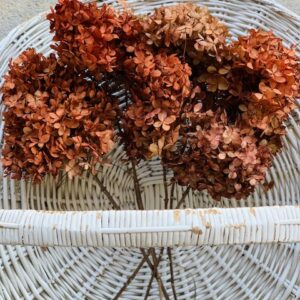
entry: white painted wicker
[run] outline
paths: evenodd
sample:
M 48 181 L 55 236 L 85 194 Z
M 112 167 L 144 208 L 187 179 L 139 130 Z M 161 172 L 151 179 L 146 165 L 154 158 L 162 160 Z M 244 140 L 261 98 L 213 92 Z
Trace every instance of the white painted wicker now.
M 268 179 L 275 181 L 275 187 L 265 194 L 259 187 L 254 195 L 243 201 L 228 201 L 214 202 L 204 193 L 190 193 L 186 201 L 187 210 L 163 211 L 164 194 L 161 168 L 157 160 L 141 164 L 138 171 L 145 206 L 149 211 L 134 211 L 134 193 L 132 177 L 125 166 L 105 167 L 102 175 L 110 191 L 125 211 L 107 211 L 111 206 L 89 174 L 68 182 L 56 191 L 57 179 L 49 178 L 41 185 L 34 186 L 27 182 L 16 182 L 6 178 L 1 179 L 0 219 L 0 299 L 112 299 L 143 258 L 139 249 L 128 247 L 174 246 L 173 255 L 175 282 L 178 299 L 300 299 L 300 244 L 295 242 L 300 242 L 300 113 L 298 109 L 288 121 L 288 134 L 284 141 L 285 149 L 276 159 L 273 167 L 268 174 Z M 247 29 L 260 27 L 266 30 L 271 29 L 288 44 L 300 44 L 300 17 L 270 0 L 208 0 L 197 2 L 208 7 L 212 13 L 227 23 L 233 35 L 244 34 Z M 28 46 L 48 54 L 51 37 L 48 31 L 48 24 L 43 14 L 14 29 L 0 44 L 0 76 L 6 73 L 9 59 L 16 56 Z M 150 268 L 145 263 L 135 278 L 122 295 L 121 299 L 143 299 L 151 276 Z M 169 5 L 177 1 L 131 1 L 131 5 L 139 12 L 147 12 L 162 4 Z M 172 297 L 168 259 L 166 254 L 159 266 L 160 274 L 168 293 Z M 154 281 L 149 299 L 160 299 L 158 283 Z M 120 148 L 112 154 L 116 160 L 123 156 Z M 177 200 L 181 198 L 183 189 L 176 187 Z M 3 122 L 1 122 L 0 132 L 2 141 Z

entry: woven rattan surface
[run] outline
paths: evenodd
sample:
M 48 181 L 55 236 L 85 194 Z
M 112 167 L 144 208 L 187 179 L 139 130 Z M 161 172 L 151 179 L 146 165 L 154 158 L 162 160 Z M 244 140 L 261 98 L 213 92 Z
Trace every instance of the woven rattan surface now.
M 140 249 L 111 247 L 173 245 L 179 246 L 173 249 L 174 274 L 178 299 L 300 299 L 300 243 L 215 246 L 181 247 L 187 244 L 196 245 L 199 241 L 198 237 L 191 238 L 195 243 L 186 243 L 187 235 L 199 234 L 201 224 L 185 221 L 198 213 L 203 216 L 203 211 L 189 211 L 161 212 L 161 219 L 157 220 L 157 213 L 121 212 L 117 214 L 106 212 L 91 213 L 93 217 L 73 217 L 72 222 L 62 213 L 50 214 L 48 223 L 40 222 L 41 213 L 14 211 L 32 209 L 58 211 L 110 210 L 109 203 L 88 173 L 72 181 L 67 181 L 57 190 L 57 179 L 49 178 L 41 185 L 34 186 L 27 182 L 15 182 L 5 178 L 1 181 L 0 216 L 0 238 L 2 243 L 12 244 L 0 247 L 1 268 L 0 275 L 0 299 L 112 299 L 142 259 Z M 243 201 L 228 201 L 214 202 L 204 193 L 189 193 L 185 207 L 193 208 L 270 206 L 270 208 L 234 210 L 226 219 L 232 227 L 227 239 L 222 242 L 218 236 L 208 236 L 209 244 L 228 243 L 271 242 L 270 232 L 278 225 L 278 235 L 273 235 L 273 241 L 290 241 L 299 240 L 300 178 L 300 144 L 299 109 L 288 121 L 288 134 L 284 141 L 285 149 L 276 159 L 267 177 L 275 182 L 275 187 L 266 194 L 259 187 L 254 195 Z M 212 13 L 227 23 L 233 35 L 244 34 L 247 29 L 260 27 L 266 30 L 271 29 L 288 44 L 300 44 L 300 18 L 269 0 L 212 0 L 196 2 L 207 6 Z M 45 15 L 40 15 L 13 30 L 0 44 L 0 75 L 6 74 L 8 60 L 29 47 L 34 47 L 45 54 L 49 53 L 51 40 Z M 162 171 L 158 160 L 140 164 L 138 171 L 146 209 L 163 209 L 163 194 Z M 134 191 L 132 178 L 126 165 L 105 167 L 102 175 L 109 189 L 124 209 L 134 209 Z M 151 276 L 150 268 L 145 263 L 140 271 L 120 299 L 143 299 Z M 147 13 L 162 4 L 167 5 L 174 4 L 174 1 L 129 1 L 138 12 Z M 115 234 L 100 233 L 102 228 L 133 228 L 135 224 L 143 224 L 143 230 L 153 227 L 151 234 L 129 233 L 116 230 Z M 166 253 L 159 267 L 162 279 L 169 294 L 172 299 L 168 259 Z M 149 299 L 159 299 L 158 283 L 154 280 Z M 207 210 L 208 221 L 218 226 L 216 210 Z M 257 240 L 247 239 L 246 231 L 260 226 L 262 231 L 253 233 Z M 79 247 L 49 247 L 56 244 L 67 245 L 105 246 L 105 248 Z M 89 227 L 91 220 L 101 220 L 101 226 L 97 227 L 95 222 L 92 234 Z M 113 154 L 116 160 L 123 158 L 122 149 L 117 149 Z M 24 246 L 11 246 L 15 243 L 38 244 L 44 247 Z M 182 189 L 176 188 L 177 199 L 181 199 Z M 72 242 L 68 242 L 67 234 L 73 233 Z M 271 206 L 294 206 L 282 209 Z M 251 228 L 257 215 L 257 224 Z M 92 240 L 93 233 L 96 237 L 96 242 Z M 168 226 L 177 227 L 169 231 Z M 185 232 L 179 231 L 186 225 Z

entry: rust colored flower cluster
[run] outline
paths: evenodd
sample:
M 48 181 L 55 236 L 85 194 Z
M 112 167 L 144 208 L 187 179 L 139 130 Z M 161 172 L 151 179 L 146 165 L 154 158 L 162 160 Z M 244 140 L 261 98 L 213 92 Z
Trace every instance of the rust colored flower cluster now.
M 289 49 L 285 47 L 280 39 L 270 32 L 251 30 L 249 36 L 245 37 L 240 37 L 238 41 L 232 44 L 230 50 L 233 57 L 233 66 L 237 71 L 244 72 L 246 75 L 241 76 L 243 86 L 246 87 L 248 78 L 255 78 L 256 81 L 251 90 L 244 90 L 243 97 L 246 99 L 240 108 L 242 112 L 242 118 L 249 126 L 260 129 L 265 135 L 280 134 L 284 134 L 284 129 L 283 122 L 287 119 L 288 115 L 295 107 L 295 98 L 299 92 L 299 59 L 296 55 L 295 49 Z
M 162 53 L 155 55 L 148 51 L 143 51 L 137 50 L 132 58 L 127 59 L 124 64 L 126 75 L 129 80 L 133 80 L 134 84 L 128 82 L 130 94 L 132 98 L 132 104 L 129 105 L 124 115 L 122 122 L 127 152 L 130 156 L 141 158 L 150 158 L 161 154 L 163 150 L 170 150 L 174 145 L 178 138 L 179 131 L 178 118 L 184 102 L 190 94 L 191 84 L 189 78 L 191 74 L 191 69 L 187 64 L 183 64 L 175 54 L 169 55 Z M 127 141 L 130 141 L 128 145 Z
M 243 129 L 235 124 L 230 124 L 226 112 L 219 109 L 216 111 L 209 110 L 203 111 L 202 104 L 190 105 L 188 110 L 183 114 L 184 124 L 181 129 L 180 135 L 182 139 L 174 153 L 166 153 L 164 160 L 165 165 L 173 169 L 175 178 L 179 184 L 189 186 L 197 190 L 206 190 L 214 199 L 218 200 L 222 197 L 241 199 L 253 192 L 256 184 L 264 179 L 266 171 L 271 165 L 272 153 L 269 148 L 268 141 L 264 139 L 257 139 L 252 131 L 246 128 Z M 276 139 L 272 143 L 281 143 Z
M 299 60 L 294 49 L 285 48 L 280 39 L 270 32 L 251 30 L 248 36 L 240 37 L 239 40 L 228 45 L 222 56 L 222 61 L 210 59 L 200 65 L 194 75 L 193 83 L 198 85 L 199 92 L 195 99 L 196 111 L 190 113 L 192 106 L 184 108 L 187 112 L 182 117 L 181 124 L 188 124 L 180 131 L 181 142 L 173 155 L 167 154 L 164 159 L 165 165 L 171 167 L 174 171 L 175 179 L 183 185 L 188 185 L 199 190 L 207 190 L 216 200 L 222 196 L 240 199 L 246 197 L 253 191 L 256 184 L 264 180 L 266 172 L 271 165 L 273 157 L 282 149 L 281 136 L 285 134 L 284 121 L 288 119 L 288 115 L 295 107 L 295 99 L 299 92 Z M 227 140 L 228 135 L 232 141 Z
M 74 67 L 78 72 L 87 69 L 94 75 L 98 77 L 101 72 L 110 72 L 120 67 L 119 61 L 124 55 L 124 45 L 129 46 L 132 39 L 139 35 L 142 28 L 138 19 L 129 12 L 125 11 L 119 14 L 111 6 L 104 4 L 99 8 L 95 2 L 85 4 L 75 0 L 60 0 L 53 11 L 48 15 L 51 32 L 55 32 L 53 40 L 56 42 L 52 47 L 59 55 L 63 62 Z
M 47 58 L 31 49 L 23 53 L 14 61 L 10 65 L 10 70 L 2 87 L 3 101 L 8 110 L 4 113 L 5 121 L 5 143 L 3 151 L 3 162 L 6 174 L 11 174 L 13 178 L 31 178 L 38 183 L 47 174 L 57 175 L 59 170 L 66 170 L 70 176 L 81 174 L 81 170 L 94 169 L 97 162 L 101 161 L 102 157 L 111 150 L 114 144 L 114 124 L 118 108 L 96 84 L 85 79 L 59 63 L 54 55 Z
M 295 106 L 295 99 L 299 94 L 300 64 L 294 48 L 287 48 L 273 33 L 255 30 L 233 42 L 226 26 L 210 14 L 207 9 L 191 4 L 180 4 L 156 9 L 151 15 L 138 16 L 129 10 L 117 11 L 106 3 L 98 7 L 95 2 L 84 4 L 77 0 L 60 0 L 48 16 L 51 31 L 54 35 L 52 48 L 56 51 L 47 58 L 30 48 L 12 63 L 2 88 L 4 105 L 8 108 L 5 114 L 5 141 L 3 153 L 3 162 L 6 174 L 18 179 L 24 177 L 39 181 L 48 173 L 55 175 L 61 170 L 66 170 L 70 176 L 80 174 L 84 169 L 94 170 L 96 163 L 101 163 L 113 147 L 117 137 L 130 158 L 135 160 L 150 159 L 159 155 L 164 166 L 173 170 L 175 182 L 199 190 L 206 190 L 215 200 L 224 197 L 241 199 L 253 192 L 257 184 L 263 181 L 273 158 L 282 149 L 281 136 L 285 134 L 284 123 Z

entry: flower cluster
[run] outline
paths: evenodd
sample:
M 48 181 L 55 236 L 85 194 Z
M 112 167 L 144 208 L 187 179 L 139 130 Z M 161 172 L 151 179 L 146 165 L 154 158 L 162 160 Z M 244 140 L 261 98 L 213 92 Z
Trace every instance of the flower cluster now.
M 13 178 L 31 178 L 38 183 L 47 174 L 57 175 L 59 170 L 66 170 L 70 176 L 80 174 L 83 169 L 94 169 L 96 163 L 101 161 L 102 157 L 111 150 L 114 144 L 114 124 L 118 109 L 116 105 L 95 83 L 85 79 L 59 63 L 53 54 L 48 58 L 36 53 L 32 48 L 23 53 L 14 61 L 10 65 L 10 70 L 2 87 L 3 101 L 8 110 L 4 113 L 5 123 L 5 143 L 3 151 L 3 163 L 6 174 L 11 174 Z
M 192 106 L 186 107 L 181 124 L 188 124 L 180 132 L 181 141 L 177 150 L 165 156 L 164 163 L 173 169 L 175 178 L 179 183 L 190 186 L 199 190 L 206 189 L 216 200 L 222 196 L 240 199 L 250 195 L 257 183 L 263 181 L 267 170 L 271 165 L 273 156 L 277 154 L 282 148 L 280 137 L 285 134 L 284 121 L 288 119 L 288 115 L 295 107 L 295 99 L 299 92 L 299 59 L 296 55 L 295 50 L 284 47 L 281 40 L 272 33 L 258 30 L 251 30 L 248 36 L 240 37 L 239 40 L 228 45 L 223 53 L 221 61 L 209 59 L 199 65 L 198 70 L 193 72 L 193 83 L 198 85 L 199 92 L 194 101 L 197 113 L 195 111 L 191 114 Z M 234 139 L 229 143 L 224 139 L 227 134 Z M 230 144 L 236 140 L 237 144 Z M 184 151 L 179 150 L 183 147 Z
M 110 6 L 104 4 L 99 8 L 95 2 L 85 4 L 75 0 L 61 0 L 48 16 L 51 32 L 55 32 L 53 40 L 56 42 L 52 47 L 59 55 L 63 62 L 74 67 L 78 72 L 87 69 L 98 78 L 101 72 L 111 72 L 119 67 L 119 61 L 124 55 L 124 48 L 119 44 L 130 44 L 130 40 L 140 34 L 142 27 L 138 19 L 129 12 L 125 11 L 119 14 Z
M 32 178 L 38 182 L 48 173 L 55 175 L 61 170 L 66 170 L 70 176 L 80 174 L 84 169 L 95 170 L 96 163 L 102 162 L 113 147 L 116 138 L 123 144 L 129 158 L 134 160 L 149 159 L 159 155 L 164 166 L 173 170 L 175 182 L 199 190 L 207 190 L 214 199 L 225 197 L 240 199 L 249 195 L 258 183 L 263 181 L 273 158 L 282 149 L 281 136 L 285 134 L 284 123 L 295 106 L 295 98 L 299 96 L 300 64 L 294 48 L 287 48 L 273 33 L 260 30 L 250 30 L 249 34 L 231 42 L 228 28 L 204 8 L 191 4 L 180 4 L 156 9 L 151 15 L 137 16 L 129 10 L 117 11 L 106 3 L 98 7 L 96 3 L 82 3 L 77 0 L 61 0 L 49 14 L 50 30 L 54 35 L 52 48 L 56 51 L 47 58 L 31 49 L 26 51 L 10 64 L 10 69 L 2 88 L 3 101 L 6 106 L 5 118 L 3 160 L 6 175 L 10 175 L 14 178 Z
M 231 198 L 241 199 L 253 192 L 255 185 L 264 179 L 266 171 L 271 166 L 272 150 L 269 148 L 271 144 L 280 144 L 280 140 L 276 139 L 271 141 L 256 138 L 252 130 L 245 128 L 241 128 L 236 124 L 230 125 L 226 112 L 219 109 L 214 112 L 211 110 L 203 111 L 202 104 L 190 105 L 188 110 L 182 116 L 186 125 L 182 126 L 180 134 L 182 140 L 175 152 L 166 154 L 163 160 L 165 165 L 173 169 L 175 179 L 179 184 L 189 186 L 197 190 L 206 190 L 213 198 L 219 200 L 221 196 Z
M 249 36 L 245 37 L 240 37 L 238 41 L 232 44 L 230 50 L 233 58 L 233 67 L 239 72 L 243 72 L 244 76 L 240 76 L 244 90 L 243 96 L 245 99 L 242 108 L 242 117 L 244 121 L 252 127 L 257 128 L 267 135 L 278 134 L 284 134 L 284 129 L 283 122 L 287 119 L 288 115 L 295 107 L 295 98 L 299 92 L 299 59 L 296 55 L 295 49 L 289 49 L 285 47 L 280 39 L 270 32 L 251 30 Z M 256 81 L 251 90 L 246 88 L 249 78 L 255 78 Z
M 226 38 L 229 36 L 227 27 L 216 18 L 211 15 L 206 7 L 199 7 L 191 3 L 184 3 L 172 6 L 159 8 L 143 22 L 144 31 L 147 38 L 147 43 L 158 47 L 177 48 L 182 55 L 186 54 L 194 60 L 194 64 L 198 64 L 205 57 L 208 55 L 216 57 L 220 60 L 220 53 L 225 47 Z
M 154 55 L 150 52 L 137 50 L 132 58 L 127 59 L 124 64 L 126 76 L 132 82 L 129 87 L 132 102 L 125 111 L 122 124 L 124 129 L 124 141 L 128 155 L 132 157 L 145 158 L 150 158 L 154 156 L 161 155 L 162 151 L 170 149 L 174 145 L 178 138 L 179 126 L 177 121 L 184 102 L 190 94 L 191 84 L 189 78 L 191 74 L 191 69 L 187 64 L 183 64 L 175 54 L 169 55 L 165 53 L 161 53 Z

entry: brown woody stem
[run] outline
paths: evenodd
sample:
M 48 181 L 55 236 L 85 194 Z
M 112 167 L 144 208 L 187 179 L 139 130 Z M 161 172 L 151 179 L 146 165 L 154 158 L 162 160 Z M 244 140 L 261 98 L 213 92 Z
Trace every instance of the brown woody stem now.
M 157 270 L 159 262 L 160 262 L 161 258 L 157 258 L 153 247 L 149 249 L 149 253 L 148 255 L 146 254 L 144 249 L 142 248 L 140 249 L 143 255 L 149 257 L 147 256 L 151 255 L 153 260 L 153 265 L 149 259 L 146 260 L 147 264 L 148 262 L 149 267 L 152 271 L 151 279 L 150 280 L 145 297 L 146 300 L 149 295 L 149 294 L 153 279 L 156 278 L 157 281 L 159 286 L 160 287 L 163 294 L 166 299 L 169 299 L 169 297 L 163 283 Z M 160 251 L 163 251 L 163 247 L 162 250 Z M 148 290 L 149 287 L 149 292 Z M 151 285 L 150 283 L 151 281 Z M 150 288 L 149 286 L 150 284 Z
M 165 167 L 163 167 L 163 179 L 164 185 L 165 199 L 164 201 L 165 205 L 165 209 L 167 209 L 169 200 L 168 195 L 168 191 L 167 176 L 167 172 Z
M 173 202 L 175 198 L 174 197 L 175 186 L 175 182 L 172 182 L 171 190 L 170 195 L 170 209 L 173 209 Z
M 162 247 L 158 258 L 156 258 L 155 252 L 154 255 L 152 254 L 154 264 L 152 273 L 146 292 L 145 297 L 144 299 L 146 300 L 149 296 L 152 284 L 154 278 L 156 278 L 158 282 L 158 284 L 166 300 L 170 299 L 164 286 L 162 282 L 158 271 L 157 270 L 159 264 L 162 258 L 164 248 Z
M 154 274 L 152 273 L 150 280 L 147 287 L 146 293 L 144 299 L 145 300 L 147 300 L 150 294 L 150 292 L 152 284 L 154 278 Z
M 184 203 L 185 199 L 188 194 L 190 190 L 190 187 L 187 187 L 182 196 L 182 197 L 178 203 L 176 207 L 176 209 L 179 209 L 182 204 Z
M 145 250 L 141 247 L 141 252 L 146 260 L 149 266 L 152 271 L 152 276 L 154 273 L 154 276 L 157 280 L 159 285 L 161 288 L 163 293 L 167 300 L 168 299 L 169 299 L 166 291 L 163 284 L 157 271 L 157 268 L 158 264 L 156 264 L 155 260 L 157 260 L 154 249 L 152 248 L 149 249 L 149 254 L 150 252 L 153 258 L 153 264 L 152 266 L 151 262 L 148 257 L 150 255 L 146 255 Z M 137 175 L 136 168 L 136 162 L 132 159 L 131 158 L 132 166 L 132 170 L 134 183 L 134 187 L 136 195 L 137 203 L 138 207 L 140 210 L 144 210 L 144 208 L 142 200 L 140 187 Z
M 103 180 L 100 180 L 97 175 L 94 175 L 94 178 L 97 183 L 101 189 L 102 191 L 108 199 L 112 205 L 114 209 L 118 210 L 122 209 L 120 207 L 113 198 L 112 196 L 107 189 L 103 183 Z
M 141 192 L 139 183 L 136 170 L 136 161 L 135 163 L 134 159 L 131 159 L 132 166 L 132 170 L 134 183 L 134 187 L 136 195 L 137 203 L 138 207 L 139 208 L 137 209 L 144 210 L 144 208 L 142 200 Z
M 122 294 L 127 288 L 130 284 L 133 279 L 135 278 L 139 271 L 142 267 L 143 265 L 146 261 L 148 257 L 147 255 L 143 257 L 143 258 L 135 270 L 128 279 L 127 281 L 119 291 L 117 294 L 113 299 L 114 300 L 115 300 L 119 299 Z
M 150 248 L 150 253 L 152 256 L 152 257 L 155 267 L 153 271 L 155 272 L 154 275 L 157 279 L 158 284 L 160 292 L 161 293 L 164 295 L 166 300 L 168 300 L 170 299 L 168 295 L 166 290 L 165 289 L 160 276 L 158 272 L 158 267 L 159 261 L 157 257 L 156 256 L 154 249 L 152 247 L 152 252 Z
M 176 290 L 175 287 L 174 272 L 173 267 L 172 252 L 170 247 L 167 247 L 167 252 L 169 260 L 170 266 L 170 271 L 171 283 L 174 299 L 175 300 L 177 300 Z
M 171 278 L 171 282 L 174 299 L 175 300 L 177 300 L 176 292 L 175 287 L 174 276 L 173 269 L 173 265 L 171 249 L 170 247 L 167 247 L 167 253 L 169 258 L 170 268 Z M 167 178 L 166 174 L 167 175 L 166 169 L 167 168 L 163 167 L 164 189 L 165 191 L 165 209 L 167 209 L 168 205 L 168 193 Z M 171 201 L 170 205 L 172 210 L 173 203 L 172 199 L 174 192 L 174 186 L 175 188 L 174 182 L 173 182 L 171 190 Z
M 66 178 L 67 172 L 64 174 L 62 176 L 60 172 L 60 176 L 61 175 L 59 180 L 57 184 L 56 185 L 56 192 L 58 192 L 61 187 L 63 183 L 65 178 Z

